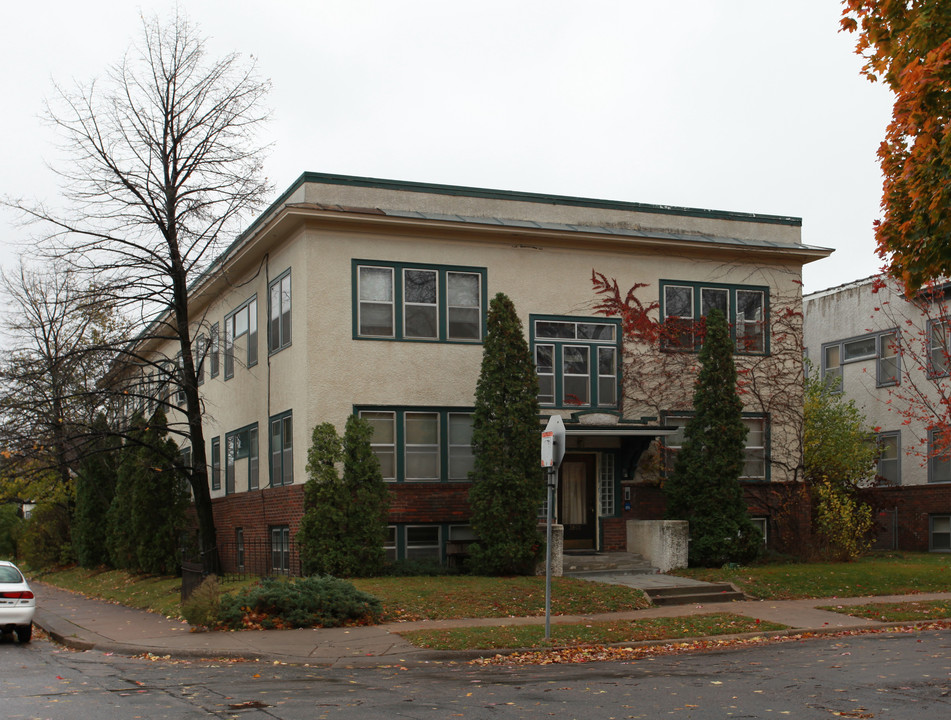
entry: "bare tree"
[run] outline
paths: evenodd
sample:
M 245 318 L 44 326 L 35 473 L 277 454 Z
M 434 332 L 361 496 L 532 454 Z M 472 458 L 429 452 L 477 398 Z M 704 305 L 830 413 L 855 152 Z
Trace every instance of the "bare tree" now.
M 179 14 L 169 24 L 143 19 L 142 39 L 99 81 L 69 89 L 59 87 L 56 102 L 50 105 L 49 116 L 64 136 L 70 162 L 59 169 L 70 210 L 61 213 L 19 202 L 11 203 L 49 229 L 44 246 L 76 271 L 96 276 L 98 285 L 126 315 L 137 318 L 139 334 L 120 354 L 114 377 L 121 379 L 136 367 L 154 367 L 182 399 L 178 424 L 170 417 L 170 431 L 188 440 L 192 453 L 190 479 L 198 520 L 201 546 L 210 569 L 216 564 L 216 538 L 210 496 L 198 380 L 199 357 L 194 343 L 202 323 L 189 306 L 189 287 L 200 275 L 214 271 L 213 258 L 238 231 L 241 218 L 260 209 L 270 189 L 262 170 L 263 149 L 256 141 L 256 131 L 267 115 L 261 104 L 271 85 L 257 76 L 254 66 L 233 53 L 217 60 L 208 57 L 206 40 Z M 138 386 L 153 393 L 153 385 Z
M 31 268 L 21 264 L 17 272 L 4 272 L 0 278 L 8 306 L 3 325 L 11 349 L 0 359 L 0 435 L 3 445 L 37 473 L 53 471 L 61 488 L 68 488 L 71 462 L 79 453 L 93 416 L 103 410 L 97 388 L 112 357 L 112 342 L 124 332 L 108 305 L 79 287 L 75 272 L 55 267 Z

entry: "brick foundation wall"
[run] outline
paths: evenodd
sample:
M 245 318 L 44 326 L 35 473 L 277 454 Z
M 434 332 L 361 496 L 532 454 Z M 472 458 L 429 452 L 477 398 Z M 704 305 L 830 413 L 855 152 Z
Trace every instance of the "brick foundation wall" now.
M 929 516 L 933 514 L 951 515 L 951 484 L 919 485 L 875 488 L 862 491 L 862 498 L 872 506 L 880 525 L 878 547 L 882 549 L 895 549 L 905 551 L 929 551 Z
M 802 483 L 749 483 L 742 486 L 751 517 L 767 517 L 768 529 L 768 546 L 778 552 L 795 554 L 808 545 L 811 529 L 811 505 Z M 657 520 L 665 518 L 666 500 L 662 489 L 656 486 L 632 484 L 631 489 L 631 509 L 622 511 L 622 520 Z

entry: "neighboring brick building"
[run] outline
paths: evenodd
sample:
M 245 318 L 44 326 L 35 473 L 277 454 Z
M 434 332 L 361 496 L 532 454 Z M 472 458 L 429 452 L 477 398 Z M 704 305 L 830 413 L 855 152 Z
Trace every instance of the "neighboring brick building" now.
M 876 509 L 880 526 L 878 547 L 922 551 L 951 551 L 951 452 L 941 446 L 932 426 L 938 417 L 925 409 L 930 404 L 940 414 L 946 412 L 942 397 L 948 397 L 951 355 L 948 351 L 948 291 L 944 286 L 927 291 L 910 303 L 893 282 L 878 275 L 804 296 L 804 342 L 813 367 L 829 384 L 854 402 L 876 433 L 883 450 L 878 466 L 879 486 L 865 493 Z

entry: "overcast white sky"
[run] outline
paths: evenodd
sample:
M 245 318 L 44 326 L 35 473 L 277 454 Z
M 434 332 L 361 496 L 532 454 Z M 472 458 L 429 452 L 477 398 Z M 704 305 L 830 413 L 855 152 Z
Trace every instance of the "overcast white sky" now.
M 810 292 L 873 274 L 880 267 L 872 237 L 872 222 L 879 214 L 881 176 L 874 156 L 890 114 L 891 94 L 861 77 L 853 37 L 837 32 L 841 4 L 832 0 L 681 0 L 675 3 L 641 0 L 261 0 L 185 0 L 179 4 L 207 37 L 213 55 L 236 51 L 256 57 L 261 74 L 273 80 L 273 118 L 265 133 L 274 144 L 266 171 L 280 193 L 304 171 L 312 171 L 802 217 L 804 243 L 835 248 L 833 256 L 804 268 L 805 291 Z M 56 160 L 55 133 L 39 120 L 54 83 L 91 80 L 118 59 L 141 30 L 139 13 L 170 15 L 173 1 L 121 2 L 117 0 L 6 2 L 0 27 L 0 67 L 3 73 L 1 195 L 55 200 L 58 184 L 46 165 Z M 7 213 L 0 214 L 0 263 L 10 265 L 24 233 Z

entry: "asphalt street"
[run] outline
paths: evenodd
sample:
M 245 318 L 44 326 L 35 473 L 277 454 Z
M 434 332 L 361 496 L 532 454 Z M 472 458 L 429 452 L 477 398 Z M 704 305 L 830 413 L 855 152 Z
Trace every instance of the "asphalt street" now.
M 819 637 L 736 650 L 655 656 L 628 663 L 532 666 L 480 666 L 454 662 L 353 669 L 308 667 L 270 662 L 220 662 L 131 658 L 95 651 L 70 651 L 42 639 L 23 647 L 5 636 L 0 643 L 0 690 L 3 717 L 12 720 L 96 718 L 100 720 L 224 718 L 294 720 L 329 718 L 562 718 L 820 718 L 841 717 L 907 720 L 951 715 L 951 630 Z

